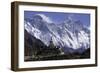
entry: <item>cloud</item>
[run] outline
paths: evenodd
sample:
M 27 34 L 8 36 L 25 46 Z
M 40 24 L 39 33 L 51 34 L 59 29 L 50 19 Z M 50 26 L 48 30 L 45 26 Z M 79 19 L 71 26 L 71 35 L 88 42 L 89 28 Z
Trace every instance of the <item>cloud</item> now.
M 74 16 L 74 14 L 70 14 L 68 17 L 68 19 L 73 20 Z
M 44 21 L 48 22 L 49 23 L 53 23 L 53 22 L 50 18 L 43 14 L 36 14 L 42 17 Z

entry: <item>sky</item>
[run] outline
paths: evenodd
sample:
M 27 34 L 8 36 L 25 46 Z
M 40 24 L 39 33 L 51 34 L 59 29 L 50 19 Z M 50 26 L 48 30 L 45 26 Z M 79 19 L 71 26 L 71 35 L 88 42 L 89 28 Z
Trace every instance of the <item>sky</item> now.
M 24 11 L 24 18 L 33 18 L 34 15 L 40 14 L 45 15 L 47 19 L 53 22 L 58 24 L 63 22 L 69 17 L 74 20 L 80 20 L 84 25 L 89 26 L 90 26 L 90 14 L 76 13 L 69 13 L 65 12 L 67 13 L 59 12 L 47 12 L 33 11 Z

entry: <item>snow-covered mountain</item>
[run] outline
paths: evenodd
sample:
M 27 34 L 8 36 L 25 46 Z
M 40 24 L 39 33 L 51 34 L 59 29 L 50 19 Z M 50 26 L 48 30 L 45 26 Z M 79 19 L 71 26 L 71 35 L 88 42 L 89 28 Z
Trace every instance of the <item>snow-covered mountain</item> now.
M 90 48 L 90 33 L 89 29 L 88 29 L 84 26 L 83 25 L 80 20 L 75 21 L 70 19 L 65 19 L 67 20 L 63 21 L 63 23 L 56 24 L 52 22 L 54 21 L 50 20 L 50 18 L 42 14 L 36 14 L 38 15 L 34 15 L 32 19 L 25 19 L 24 22 L 25 26 L 25 30 L 30 34 L 36 38 L 40 40 L 47 46 L 49 46 L 51 40 L 52 40 L 54 45 L 57 47 L 64 48 L 65 51 L 69 49 L 67 48 L 75 50 L 82 49 L 82 50 L 85 49 L 83 50 Z

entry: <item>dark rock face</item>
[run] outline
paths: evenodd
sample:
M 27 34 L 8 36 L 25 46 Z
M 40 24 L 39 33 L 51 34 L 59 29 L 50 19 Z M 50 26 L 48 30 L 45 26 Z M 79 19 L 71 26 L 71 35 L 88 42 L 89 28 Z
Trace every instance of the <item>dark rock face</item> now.
M 32 36 L 25 30 L 25 53 L 26 57 L 27 55 L 31 56 L 29 55 L 35 54 L 36 54 L 36 52 L 40 50 L 42 47 L 47 47 L 43 44 L 45 43 L 43 43 L 39 40 Z M 28 53 L 29 51 L 29 54 Z M 33 54 L 31 54 L 31 53 L 32 53 Z

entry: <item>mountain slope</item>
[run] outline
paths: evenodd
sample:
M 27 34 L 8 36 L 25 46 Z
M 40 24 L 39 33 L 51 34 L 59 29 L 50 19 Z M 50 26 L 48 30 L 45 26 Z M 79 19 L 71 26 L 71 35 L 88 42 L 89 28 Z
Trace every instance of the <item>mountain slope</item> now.
M 45 16 L 46 15 L 36 14 L 38 15 L 34 15 L 32 19 L 25 19 L 24 25 L 25 23 L 25 29 L 26 31 L 37 39 L 41 40 L 46 46 L 49 46 L 51 40 L 52 40 L 54 45 L 57 47 L 62 48 L 62 49 L 65 53 L 68 52 L 72 52 L 79 49 L 79 53 L 81 48 L 83 52 L 86 49 L 90 48 L 90 33 L 88 29 L 84 27 L 82 23 L 80 22 L 82 21 L 77 20 L 79 21 L 75 21 L 68 19 L 63 22 L 64 23 L 56 24 L 49 20 L 50 19 Z

